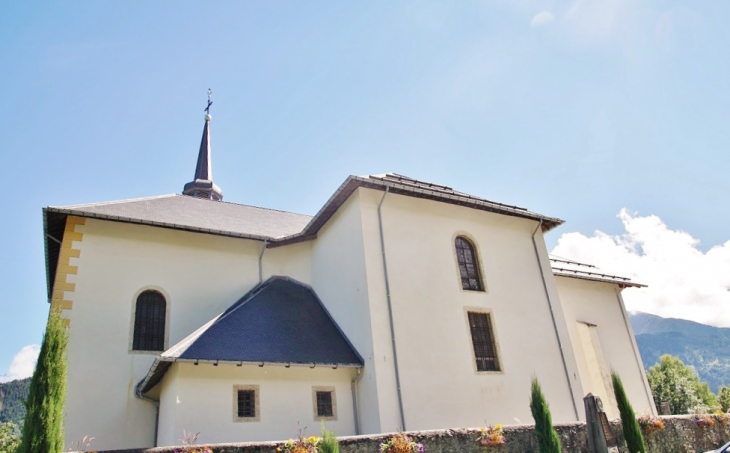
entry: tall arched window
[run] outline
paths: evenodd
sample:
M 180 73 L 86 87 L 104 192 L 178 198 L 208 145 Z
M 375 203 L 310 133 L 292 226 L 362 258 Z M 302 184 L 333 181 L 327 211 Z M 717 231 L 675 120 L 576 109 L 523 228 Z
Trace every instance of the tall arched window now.
M 479 270 L 478 260 L 475 247 L 465 236 L 458 236 L 455 241 L 455 246 L 463 290 L 483 291 L 483 286 Z
M 133 343 L 133 350 L 144 351 L 163 351 L 165 339 L 166 303 L 164 296 L 157 291 L 148 290 L 141 293 L 138 297 L 136 302 Z

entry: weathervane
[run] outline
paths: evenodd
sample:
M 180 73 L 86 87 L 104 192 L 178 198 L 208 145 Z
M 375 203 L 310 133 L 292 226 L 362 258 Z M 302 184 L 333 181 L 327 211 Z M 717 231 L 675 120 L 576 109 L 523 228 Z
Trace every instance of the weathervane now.
M 206 107 L 204 110 L 208 115 L 210 114 L 209 110 L 213 102 L 211 100 L 212 92 L 213 91 L 209 88 L 207 92 L 208 98 L 208 102 Z

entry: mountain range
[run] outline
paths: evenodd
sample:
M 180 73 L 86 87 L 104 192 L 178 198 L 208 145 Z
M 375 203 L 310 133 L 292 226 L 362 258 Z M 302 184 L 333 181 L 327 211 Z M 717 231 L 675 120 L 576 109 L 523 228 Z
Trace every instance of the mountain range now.
M 631 312 L 630 319 L 642 359 L 647 370 L 659 361 L 660 355 L 667 354 L 679 357 L 685 364 L 694 367 L 701 380 L 707 382 L 713 392 L 717 393 L 720 386 L 730 386 L 730 328 L 715 327 L 691 321 L 671 318 L 663 318 L 655 315 L 639 312 Z

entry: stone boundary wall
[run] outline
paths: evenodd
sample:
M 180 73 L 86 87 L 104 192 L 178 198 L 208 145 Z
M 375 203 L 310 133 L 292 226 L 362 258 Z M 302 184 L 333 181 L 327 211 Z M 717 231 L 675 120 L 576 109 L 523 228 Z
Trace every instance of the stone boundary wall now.
M 499 447 L 480 447 L 476 441 L 478 429 L 441 430 L 410 432 L 406 433 L 415 440 L 424 444 L 426 453 L 458 453 L 462 452 L 501 453 L 538 453 L 537 441 L 533 424 L 503 427 L 506 443 Z M 648 453 L 701 453 L 718 448 L 730 440 L 730 426 L 717 423 L 711 427 L 700 427 L 695 424 L 693 416 L 661 416 L 666 425 L 664 429 L 644 434 Z M 561 440 L 563 453 L 589 453 L 585 422 L 556 425 Z M 341 453 L 377 453 L 379 442 L 389 435 L 339 437 Z M 210 445 L 214 453 L 274 453 L 281 442 L 262 442 L 254 443 L 220 444 Z M 162 447 L 158 448 L 106 451 L 98 453 L 164 453 L 185 452 L 183 447 Z M 619 443 L 619 452 L 624 453 L 635 453 L 627 451 L 619 419 L 611 422 L 611 428 Z

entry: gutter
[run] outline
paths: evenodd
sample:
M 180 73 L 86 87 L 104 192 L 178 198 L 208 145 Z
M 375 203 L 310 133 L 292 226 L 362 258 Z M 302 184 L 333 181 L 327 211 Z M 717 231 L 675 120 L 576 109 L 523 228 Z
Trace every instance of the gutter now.
M 564 371 L 566 376 L 571 397 L 571 401 L 574 409 L 576 420 L 580 420 L 572 384 L 565 357 L 563 345 L 558 330 L 551 298 L 548 290 L 544 272 L 535 238 L 535 236 L 543 224 L 543 218 L 541 218 L 531 237 L 532 242 L 541 276 L 543 285 L 550 312 L 553 326 L 555 331 Z
M 387 267 L 387 263 L 384 239 L 381 208 L 385 198 L 389 192 L 390 187 L 387 185 L 377 209 L 379 228 L 383 265 L 386 294 L 388 310 L 394 362 L 395 375 L 399 408 L 401 424 L 400 431 L 407 431 L 405 421 L 399 372 L 396 343 L 394 328 L 392 305 Z
M 357 368 L 356 375 L 351 382 L 351 388 L 353 404 L 354 415 L 355 429 L 355 435 L 360 435 L 361 431 L 359 413 L 359 408 L 357 396 L 357 385 L 361 379 L 363 374 L 362 372 L 362 368 Z
M 141 392 L 141 385 L 144 381 L 142 381 L 135 386 L 135 396 L 138 398 L 153 404 L 155 408 L 155 417 L 154 438 L 153 447 L 158 447 L 158 439 L 159 417 L 159 412 L 160 402 L 144 396 Z

